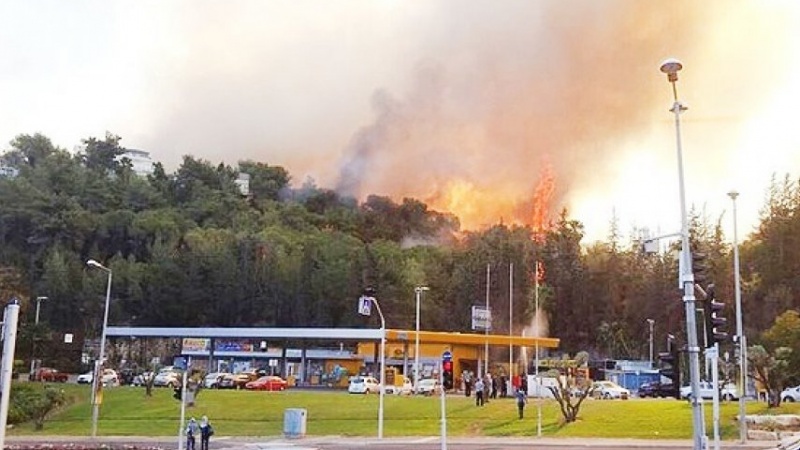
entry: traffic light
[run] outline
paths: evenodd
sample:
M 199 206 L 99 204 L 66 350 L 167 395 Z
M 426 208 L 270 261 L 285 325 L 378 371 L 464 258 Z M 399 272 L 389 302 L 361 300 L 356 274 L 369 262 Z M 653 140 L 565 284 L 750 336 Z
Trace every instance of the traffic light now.
M 694 282 L 697 284 L 702 284 L 707 278 L 708 266 L 707 259 L 707 255 L 704 253 L 696 252 L 692 252 L 692 269 L 694 276 Z
M 661 352 L 658 356 L 661 368 L 659 370 L 660 375 L 671 380 L 671 387 L 670 391 L 672 396 L 677 399 L 680 399 L 681 376 L 680 363 L 680 355 L 676 348 L 668 352 Z
M 704 304 L 704 313 L 706 320 L 706 334 L 708 345 L 711 346 L 717 343 L 724 342 L 728 337 L 728 333 L 725 328 L 727 324 L 727 319 L 721 315 L 725 305 L 723 302 L 717 302 L 715 298 L 715 289 L 712 283 L 706 289 L 706 298 Z
M 450 360 L 444 360 L 442 363 L 443 385 L 445 390 L 449 390 L 453 389 L 453 362 Z

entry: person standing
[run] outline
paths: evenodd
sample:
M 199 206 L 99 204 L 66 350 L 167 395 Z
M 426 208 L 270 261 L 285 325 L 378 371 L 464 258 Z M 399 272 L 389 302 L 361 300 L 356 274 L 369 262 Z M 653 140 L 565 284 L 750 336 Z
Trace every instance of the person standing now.
M 519 415 L 519 420 L 523 419 L 524 408 L 527 403 L 527 397 L 525 393 L 522 389 L 518 389 L 515 394 Z
M 476 378 L 475 385 L 476 406 L 484 406 L 484 384 L 481 377 Z
M 497 377 L 492 377 L 491 380 L 491 397 L 492 399 L 496 399 L 498 394 L 498 382 Z
M 470 397 L 471 396 L 472 386 L 472 380 L 471 373 L 467 371 L 465 371 L 464 376 L 465 391 L 465 395 L 466 397 Z
M 186 438 L 187 450 L 195 450 L 196 446 L 196 437 L 199 431 L 199 427 L 197 422 L 195 418 L 191 417 L 186 426 L 185 432 Z
M 208 450 L 209 443 L 210 437 L 214 435 L 214 430 L 209 421 L 206 415 L 201 418 L 199 426 L 201 441 L 201 450 Z

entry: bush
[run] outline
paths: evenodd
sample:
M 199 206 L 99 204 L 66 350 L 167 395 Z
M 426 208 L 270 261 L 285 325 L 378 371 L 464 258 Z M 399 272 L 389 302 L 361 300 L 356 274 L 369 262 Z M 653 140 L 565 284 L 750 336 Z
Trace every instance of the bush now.
M 21 384 L 17 383 L 12 385 L 9 404 L 8 421 L 9 424 L 17 424 L 33 420 L 35 421 L 35 429 L 41 430 L 48 415 L 57 408 L 67 403 L 67 399 L 62 390 L 49 387 L 42 388 L 40 384 Z

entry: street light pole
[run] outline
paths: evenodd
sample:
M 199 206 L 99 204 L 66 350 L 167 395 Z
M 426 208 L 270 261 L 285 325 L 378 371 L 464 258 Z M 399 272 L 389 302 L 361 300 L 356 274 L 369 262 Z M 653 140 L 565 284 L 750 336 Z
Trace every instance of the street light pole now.
M 743 314 L 741 300 L 740 267 L 738 241 L 737 218 L 736 200 L 739 194 L 735 191 L 732 191 L 727 194 L 732 199 L 733 207 L 733 220 L 734 226 L 733 230 L 735 298 L 736 316 L 736 326 L 737 344 L 739 347 L 739 362 L 740 378 L 739 382 L 740 386 L 739 395 L 739 418 L 740 440 L 743 443 L 747 441 L 747 423 L 745 419 L 746 414 L 745 405 L 747 370 L 746 362 L 747 354 L 743 330 Z
M 703 412 L 699 397 L 699 357 L 700 349 L 698 345 L 695 310 L 696 299 L 694 293 L 694 278 L 692 268 L 691 250 L 689 243 L 688 216 L 687 217 L 680 126 L 680 114 L 688 109 L 678 99 L 676 83 L 678 79 L 677 73 L 682 69 L 682 63 L 675 59 L 668 59 L 661 64 L 660 70 L 667 75 L 673 91 L 673 105 L 670 111 L 674 113 L 675 123 L 681 214 L 681 234 L 682 242 L 679 281 L 684 292 L 683 299 L 685 307 L 687 334 L 687 349 L 689 357 L 692 414 L 693 418 L 693 436 L 694 450 L 702 450 L 704 446 L 705 436 Z
M 429 290 L 429 287 L 423 286 L 415 286 L 416 302 L 416 325 L 415 342 L 414 389 L 416 393 L 418 389 L 419 373 L 420 335 L 420 308 L 421 292 Z
M 40 311 L 40 302 L 49 298 L 46 296 L 40 296 L 36 298 L 35 323 L 32 345 L 31 350 L 31 357 L 30 372 L 31 380 L 33 379 L 35 370 L 35 365 L 36 357 L 35 359 L 36 341 L 37 327 L 39 323 Z
M 378 439 L 383 439 L 384 417 L 384 405 L 385 383 L 385 350 L 386 334 L 385 319 L 377 299 L 373 296 L 374 292 L 373 288 L 368 288 L 368 293 L 359 298 L 359 313 L 363 315 L 369 316 L 371 312 L 370 308 L 368 307 L 369 303 L 374 304 L 378 312 L 381 322 L 380 335 L 381 339 L 380 346 L 380 378 L 379 401 L 378 424 Z
M 653 366 L 653 352 L 654 348 L 653 343 L 653 338 L 654 322 L 656 322 L 652 319 L 647 319 L 647 321 L 649 325 L 649 366 L 652 370 Z
M 93 378 L 93 390 L 95 397 L 93 402 L 92 421 L 91 438 L 96 438 L 98 426 L 100 399 L 95 396 L 98 391 L 98 386 L 102 386 L 102 369 L 104 365 L 105 353 L 106 332 L 108 320 L 110 298 L 112 279 L 112 270 L 106 267 L 95 260 L 91 259 L 87 261 L 87 265 L 104 271 L 108 274 L 105 302 L 103 323 L 101 335 L 99 358 L 95 365 L 95 372 Z

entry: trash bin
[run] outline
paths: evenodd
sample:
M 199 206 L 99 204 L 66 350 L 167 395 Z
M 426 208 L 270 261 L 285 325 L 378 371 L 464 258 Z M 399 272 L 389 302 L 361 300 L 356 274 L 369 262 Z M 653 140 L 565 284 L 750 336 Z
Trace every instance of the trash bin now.
M 286 438 L 300 438 L 305 436 L 306 430 L 307 410 L 298 408 L 290 408 L 285 410 L 284 419 L 284 434 Z

